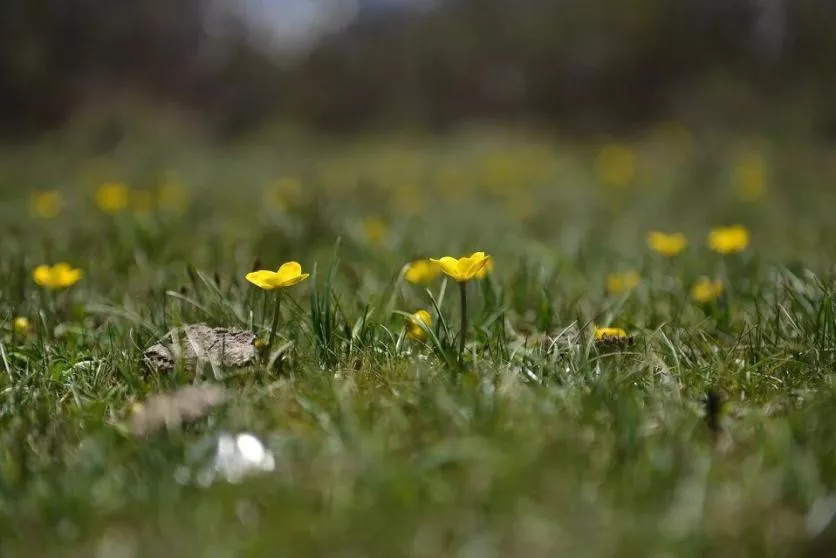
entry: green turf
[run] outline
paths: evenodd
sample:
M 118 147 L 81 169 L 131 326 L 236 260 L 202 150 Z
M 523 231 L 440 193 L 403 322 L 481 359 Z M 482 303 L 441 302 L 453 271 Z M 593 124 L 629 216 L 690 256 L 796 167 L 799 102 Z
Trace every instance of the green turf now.
M 612 160 L 595 158 L 604 142 L 548 141 L 528 135 L 473 132 L 442 139 L 393 138 L 326 142 L 263 137 L 233 146 L 207 146 L 174 134 L 138 132 L 104 156 L 86 133 L 63 133 L 30 147 L 8 148 L 0 156 L 0 502 L 1 556 L 829 556 L 836 543 L 836 527 L 817 528 L 834 509 L 827 499 L 836 484 L 836 300 L 833 154 L 821 145 L 783 136 L 743 139 L 714 134 L 671 132 L 628 139 Z M 312 278 L 284 291 L 276 348 L 282 348 L 281 370 L 260 365 L 237 370 L 153 373 L 143 370 L 141 351 L 170 328 L 187 323 L 251 328 L 267 339 L 274 301 L 243 278 L 258 263 L 269 270 L 288 260 L 299 261 Z M 232 393 L 231 401 L 195 423 L 139 439 L 124 428 L 135 401 L 194 382 L 222 382 Z M 276 454 L 277 470 L 236 484 L 197 485 L 184 477 L 200 468 L 220 432 L 253 431 Z M 458 364 L 459 304 L 457 284 L 438 278 L 423 288 L 401 279 L 402 266 L 414 258 L 467 254 L 479 249 L 493 256 L 494 268 L 485 280 L 468 283 L 469 327 L 463 365 Z M 739 222 L 751 229 L 751 245 L 741 254 L 720 256 L 704 245 L 710 228 Z M 31 278 L 36 265 L 66 260 L 84 271 L 83 279 L 64 291 L 44 291 Z M 109 216 L 94 205 L 96 188 L 113 179 L 133 188 L 130 208 Z M 680 256 L 666 259 L 648 250 L 644 235 L 653 228 L 687 233 L 689 246 Z M 436 317 L 427 344 L 404 338 L 404 316 L 423 308 Z M 30 214 L 30 194 L 54 188 L 62 192 L 63 208 L 52 220 Z M 704 305 L 690 298 L 690 287 L 702 275 L 724 281 L 724 296 Z M 185 189 L 189 202 L 145 211 L 146 191 L 156 199 L 166 184 Z M 593 326 L 623 327 L 634 339 L 628 346 L 603 346 L 593 340 Z M 606 293 L 608 273 L 637 270 L 642 282 L 627 294 Z M 709 392 L 725 399 L 712 432 L 703 410 Z M 580 335 L 576 346 L 550 340 L 574 323 Z M 739 199 L 741 181 L 750 187 L 766 189 L 755 202 Z M 30 330 L 12 334 L 12 318 L 28 316 Z M 270 186 L 280 179 L 280 204 Z

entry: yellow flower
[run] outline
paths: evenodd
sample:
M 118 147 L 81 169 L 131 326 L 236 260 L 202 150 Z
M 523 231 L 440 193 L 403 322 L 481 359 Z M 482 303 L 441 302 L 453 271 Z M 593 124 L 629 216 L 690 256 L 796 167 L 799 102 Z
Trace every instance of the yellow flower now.
M 611 327 L 605 327 L 603 328 L 595 327 L 594 332 L 594 341 L 596 345 L 601 348 L 611 348 L 622 349 L 633 343 L 633 339 L 624 329 Z
M 419 310 L 410 316 L 407 322 L 407 335 L 411 338 L 420 341 L 426 340 L 427 334 L 421 324 L 423 324 L 428 328 L 432 326 L 433 320 L 431 314 L 425 310 Z
M 484 266 L 479 269 L 476 273 L 475 277 L 478 279 L 484 279 L 488 273 L 492 271 L 494 266 L 492 258 L 488 257 L 486 262 Z
M 82 271 L 74 268 L 69 264 L 64 261 L 53 266 L 45 265 L 41 265 L 35 268 L 33 272 L 33 278 L 36 283 L 41 286 L 50 289 L 59 289 L 71 286 L 81 279 Z
M 739 253 L 743 251 L 748 247 L 750 239 L 749 231 L 743 225 L 734 225 L 726 227 L 720 227 L 712 229 L 708 237 L 708 246 L 714 251 L 721 254 L 730 254 Z
M 602 181 L 610 185 L 622 187 L 630 184 L 635 177 L 637 165 L 636 156 L 634 152 L 627 146 L 620 144 L 613 144 L 605 146 L 601 149 L 596 157 L 595 162 L 598 174 Z
M 267 186 L 262 193 L 262 199 L 264 204 L 271 209 L 280 212 L 286 212 L 289 208 L 300 204 L 302 200 L 302 196 L 301 181 L 297 178 L 287 177 L 275 181 Z
M 404 278 L 411 283 L 420 284 L 428 283 L 435 279 L 441 271 L 438 265 L 430 260 L 423 259 L 421 260 L 416 260 L 407 265 L 404 274 Z
M 13 329 L 15 333 L 22 335 L 27 333 L 30 329 L 30 323 L 29 319 L 23 316 L 19 316 L 13 319 Z
M 469 281 L 474 278 L 483 278 L 487 272 L 483 270 L 489 265 L 490 257 L 483 252 L 476 252 L 469 256 L 465 256 L 457 259 L 449 256 L 442 257 L 441 259 L 431 259 L 431 261 L 439 265 L 444 273 L 461 283 Z
M 381 219 L 377 217 L 370 217 L 363 220 L 362 227 L 363 235 L 368 243 L 374 246 L 380 246 L 385 240 L 388 230 L 386 223 Z
M 628 334 L 623 328 L 605 327 L 601 328 L 596 326 L 594 330 L 594 337 L 595 341 L 620 340 L 624 340 L 628 339 Z
M 767 178 L 767 167 L 763 156 L 755 150 L 744 155 L 737 163 L 732 174 L 732 181 L 738 198 L 746 202 L 754 202 L 761 198 L 766 190 Z
M 669 234 L 658 231 L 651 231 L 647 237 L 647 243 L 651 250 L 658 253 L 663 256 L 668 257 L 672 257 L 677 255 L 683 251 L 687 244 L 687 239 L 683 233 L 675 233 Z
M 691 295 L 693 299 L 699 303 L 707 303 L 720 297 L 724 291 L 724 286 L 721 281 L 711 280 L 706 277 L 702 277 L 695 282 L 691 290 Z
M 111 214 L 115 214 L 125 209 L 129 203 L 129 189 L 125 184 L 117 182 L 106 182 L 99 187 L 96 194 L 96 202 L 99 208 L 106 213 Z
M 247 281 L 263 289 L 269 290 L 277 288 L 282 288 L 292 286 L 301 282 L 310 276 L 306 273 L 302 273 L 301 265 L 298 262 L 292 261 L 283 264 L 276 272 L 265 270 L 260 270 L 249 273 L 246 276 Z
M 48 191 L 37 192 L 33 195 L 30 201 L 30 210 L 36 216 L 42 219 L 53 219 L 59 214 L 63 206 L 63 198 L 60 192 L 56 190 L 46 190 Z
M 606 289 L 609 294 L 619 294 L 631 291 L 633 289 L 640 283 L 640 275 L 634 270 L 623 273 L 616 273 L 610 274 L 607 278 L 607 287 Z

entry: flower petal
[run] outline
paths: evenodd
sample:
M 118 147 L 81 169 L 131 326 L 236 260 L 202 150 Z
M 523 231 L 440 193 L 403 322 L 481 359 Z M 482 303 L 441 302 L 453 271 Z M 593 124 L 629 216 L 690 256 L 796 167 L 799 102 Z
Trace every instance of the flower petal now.
M 267 270 L 260 270 L 248 273 L 245 277 L 247 281 L 263 289 L 271 289 L 276 288 L 272 281 L 276 275 L 275 272 Z
M 59 277 L 59 282 L 61 287 L 67 287 L 71 286 L 80 280 L 83 272 L 79 269 L 70 268 L 65 270 Z
M 309 277 L 310 274 L 304 273 L 297 276 L 289 278 L 285 281 L 281 282 L 275 279 L 272 281 L 275 286 L 282 288 L 292 286 L 297 284 L 305 280 Z
M 286 287 L 294 285 L 306 279 L 310 274 L 303 274 L 301 265 L 298 262 L 292 261 L 284 264 L 279 268 L 271 282 L 276 287 Z
M 463 273 L 467 281 L 478 276 L 488 263 L 489 259 L 483 252 L 478 252 L 471 255 L 473 256 L 461 258 L 460 262 L 463 269 Z
M 52 272 L 58 276 L 61 276 L 72 271 L 72 267 L 69 263 L 65 262 L 59 262 L 52 267 Z
M 432 326 L 432 316 L 427 310 L 420 310 L 409 316 L 407 326 L 408 335 L 412 338 L 421 341 L 427 340 L 427 333 L 424 327 L 428 328 Z
M 450 256 L 446 256 L 439 259 L 431 259 L 431 261 L 439 265 L 443 272 L 457 281 L 462 281 L 466 280 L 461 271 L 460 261 Z
M 47 265 L 44 264 L 37 266 L 33 272 L 33 278 L 36 283 L 41 286 L 47 287 L 51 286 L 51 268 Z
M 407 265 L 404 274 L 404 278 L 411 283 L 426 283 L 431 281 L 437 276 L 440 271 L 439 266 L 431 261 L 422 259 L 414 261 Z
M 282 280 L 289 277 L 294 277 L 301 274 L 302 270 L 301 266 L 298 262 L 294 261 L 290 261 L 285 263 L 280 266 L 276 273 Z

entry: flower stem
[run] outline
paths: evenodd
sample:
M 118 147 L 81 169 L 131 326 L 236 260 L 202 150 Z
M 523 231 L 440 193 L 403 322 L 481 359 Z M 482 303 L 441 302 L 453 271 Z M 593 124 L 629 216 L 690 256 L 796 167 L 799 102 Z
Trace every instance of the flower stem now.
M 269 359 L 270 352 L 275 338 L 278 325 L 280 312 L 281 292 L 280 290 L 277 290 L 275 308 L 273 317 L 272 322 L 270 334 L 267 345 L 266 350 L 267 358 Z
M 458 357 L 459 365 L 463 367 L 463 355 L 465 346 L 467 325 L 466 285 L 466 282 L 459 282 L 460 294 L 460 311 L 461 321 L 459 345 L 459 353 Z

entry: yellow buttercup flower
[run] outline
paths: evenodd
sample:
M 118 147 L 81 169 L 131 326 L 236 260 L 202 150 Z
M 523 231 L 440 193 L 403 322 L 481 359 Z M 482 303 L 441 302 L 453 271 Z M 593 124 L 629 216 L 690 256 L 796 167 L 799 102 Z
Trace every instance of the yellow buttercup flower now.
M 595 162 L 598 174 L 601 180 L 607 184 L 621 187 L 629 185 L 633 180 L 636 174 L 637 164 L 637 159 L 635 153 L 627 146 L 620 144 L 612 144 L 604 147 L 600 150 L 596 158 Z
M 268 185 L 263 191 L 262 198 L 265 205 L 269 208 L 279 212 L 287 212 L 291 207 L 300 205 L 303 199 L 301 180 L 294 177 L 286 177 L 277 180 Z
M 111 214 L 115 214 L 127 208 L 129 203 L 129 189 L 125 184 L 117 182 L 106 182 L 100 186 L 97 191 L 95 199 L 99 208 L 106 213 Z
M 425 310 L 419 310 L 410 316 L 410 317 L 407 321 L 407 335 L 411 338 L 420 341 L 424 341 L 427 337 L 427 333 L 421 325 L 422 324 L 428 328 L 431 327 L 433 322 L 431 314 Z
M 691 290 L 691 295 L 693 299 L 699 303 L 708 303 L 720 297 L 724 291 L 724 286 L 722 282 L 717 280 L 712 280 L 706 277 L 702 277 L 695 282 Z
M 383 244 L 388 233 L 388 228 L 385 222 L 381 219 L 377 217 L 370 217 L 362 220 L 362 231 L 365 238 L 368 243 L 374 246 L 379 246 Z
M 725 255 L 743 252 L 749 246 L 750 237 L 748 229 L 741 225 L 733 225 L 726 227 L 720 227 L 712 229 L 708 237 L 708 245 L 713 251 Z
M 23 316 L 19 316 L 13 319 L 13 328 L 14 332 L 20 335 L 26 334 L 30 329 L 30 323 L 29 319 Z
M 684 234 L 679 232 L 670 234 L 658 231 L 651 231 L 647 237 L 647 243 L 650 249 L 665 257 L 672 257 L 681 253 L 687 245 L 687 239 Z
M 48 191 L 37 192 L 31 197 L 30 204 L 30 211 L 36 216 L 42 219 L 53 219 L 60 213 L 63 207 L 63 198 L 60 192 L 56 190 L 46 190 Z
M 265 270 L 260 270 L 249 273 L 246 276 L 247 281 L 263 289 L 268 290 L 292 286 L 301 282 L 308 278 L 310 274 L 302 273 L 301 265 L 298 262 L 292 261 L 283 264 L 276 272 Z
M 33 280 L 40 286 L 50 289 L 59 289 L 71 286 L 81 279 L 82 275 L 82 270 L 73 268 L 69 263 L 61 262 L 53 266 L 45 265 L 37 266 L 33 272 Z
M 608 275 L 606 283 L 606 289 L 609 294 L 619 294 L 631 291 L 633 289 L 640 283 L 640 276 L 635 270 L 631 270 L 624 273 L 615 273 Z
M 593 336 L 596 346 L 603 348 L 616 348 L 620 349 L 632 344 L 633 340 L 631 336 L 622 328 L 608 327 L 595 327 Z
M 612 339 L 627 339 L 628 337 L 627 331 L 621 328 L 609 327 L 595 327 L 594 332 L 594 339 L 597 341 L 602 341 L 609 338 Z
M 414 261 L 407 265 L 404 272 L 404 278 L 411 283 L 420 284 L 429 283 L 437 277 L 441 271 L 437 264 L 427 259 L 423 259 Z
M 493 258 L 488 257 L 486 262 L 484 266 L 483 266 L 477 271 L 475 275 L 476 279 L 484 279 L 488 273 L 492 271 L 494 266 L 493 262 Z
M 489 264 L 491 258 L 483 252 L 476 252 L 468 256 L 461 257 L 457 259 L 453 257 L 447 256 L 437 259 L 431 259 L 431 261 L 439 265 L 444 273 L 451 277 L 458 282 L 463 283 L 475 278 L 480 279 L 484 277 L 487 272 L 485 269 Z
M 299 204 L 302 198 L 301 182 L 298 178 L 286 177 L 275 181 L 270 184 L 263 190 L 262 197 L 264 204 L 271 209 L 280 212 L 287 212 L 291 207 Z

